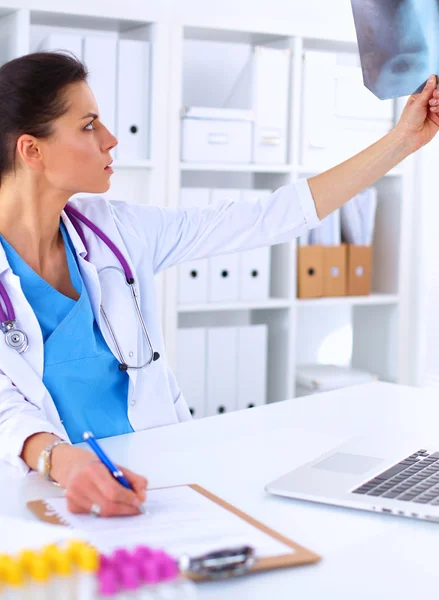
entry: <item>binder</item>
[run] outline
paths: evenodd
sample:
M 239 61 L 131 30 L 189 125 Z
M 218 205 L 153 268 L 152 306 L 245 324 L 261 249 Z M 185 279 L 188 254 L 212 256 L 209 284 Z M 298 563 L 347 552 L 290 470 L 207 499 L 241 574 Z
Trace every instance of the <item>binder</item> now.
M 211 513 L 214 508 L 220 507 L 255 528 L 260 532 L 269 536 L 274 540 L 283 544 L 288 548 L 287 552 L 273 556 L 258 557 L 249 570 L 245 570 L 242 574 L 250 574 L 275 569 L 315 563 L 322 558 L 318 555 L 263 524 L 246 513 L 197 484 L 190 484 L 185 486 L 169 486 L 169 488 L 190 488 L 215 504 L 209 512 Z M 68 526 L 72 524 L 68 521 L 56 512 L 50 504 L 51 499 L 35 500 L 27 502 L 27 507 L 40 520 L 50 524 Z M 205 580 L 209 578 L 198 575 L 184 574 L 192 579 L 197 580 Z M 157 490 L 167 488 L 156 488 L 148 491 L 152 494 Z M 71 521 L 75 521 L 75 515 L 71 514 Z M 222 549 L 220 545 L 218 549 Z
M 334 246 L 340 245 L 342 240 L 341 231 L 341 216 L 340 209 L 337 209 L 324 218 L 319 226 L 313 229 L 309 233 L 309 243 L 313 245 Z
M 180 304 L 199 303 L 206 303 L 208 300 L 208 287 L 209 265 L 208 259 L 201 259 L 199 260 L 186 261 L 178 266 L 178 300 Z M 209 189 L 205 188 L 182 188 L 180 194 L 180 207 L 183 209 L 195 207 L 204 207 L 208 205 L 209 201 Z
M 176 373 L 177 381 L 183 393 L 193 418 L 203 418 L 206 414 L 206 330 L 203 328 L 181 328 L 177 330 Z
M 323 285 L 322 296 L 329 297 L 336 297 L 346 295 L 347 267 L 346 245 L 341 245 L 337 246 L 322 246 L 323 275 Z
M 297 297 L 302 299 L 307 298 L 317 298 L 323 296 L 323 247 L 319 245 L 310 245 L 297 248 L 298 282 L 298 286 Z
M 116 38 L 108 37 L 87 36 L 83 40 L 83 59 L 89 71 L 89 84 L 95 96 L 98 105 L 101 122 L 113 133 L 115 132 L 116 88 L 116 54 L 117 42 Z
M 237 377 L 238 373 L 237 356 L 237 329 L 233 327 L 219 327 L 207 329 L 207 371 L 206 394 L 207 403 L 206 414 L 208 416 L 216 415 L 234 411 L 237 407 Z
M 75 34 L 53 32 L 44 38 L 38 47 L 38 51 L 64 51 L 71 52 L 80 60 L 82 60 L 82 36 Z
M 372 269 L 373 255 L 371 246 L 350 245 L 350 243 L 347 247 L 347 295 L 352 296 L 362 296 L 371 294 L 372 276 Z
M 233 254 L 221 255 L 209 259 L 209 289 L 208 296 L 209 302 L 213 302 L 236 301 L 239 296 L 239 268 L 240 260 L 238 252 Z M 240 201 L 241 197 L 241 189 L 212 189 L 210 199 L 212 203 L 227 199 L 235 201 Z
M 267 375 L 267 346 L 268 330 L 266 325 L 261 324 L 242 327 L 238 327 L 238 361 L 237 406 L 238 410 L 262 405 L 266 403 Z
M 260 300 L 267 299 L 270 294 L 271 254 L 271 248 L 266 246 L 252 250 L 241 252 L 239 256 L 240 267 L 239 270 L 239 300 Z M 259 190 L 242 190 L 242 201 L 254 201 L 270 194 L 272 190 L 261 189 Z
M 323 162 L 327 157 L 328 152 L 336 133 L 335 100 L 335 88 L 336 54 L 328 52 L 307 51 L 304 55 L 303 101 L 304 108 L 301 159 L 303 165 Z M 320 108 L 321 98 L 321 90 L 325 90 L 325 108 L 324 115 Z
M 260 46 L 256 46 L 254 50 L 253 83 L 253 107 L 255 111 L 255 120 L 253 142 L 253 163 L 276 163 L 280 164 L 286 162 L 288 97 L 289 79 L 290 52 L 287 48 L 282 50 Z
M 117 68 L 117 125 L 116 134 L 119 140 L 118 149 L 118 158 L 125 160 L 139 160 L 149 158 L 149 128 L 150 98 L 149 94 L 150 82 L 150 46 L 148 42 L 136 40 L 126 40 L 120 39 L 118 45 Z

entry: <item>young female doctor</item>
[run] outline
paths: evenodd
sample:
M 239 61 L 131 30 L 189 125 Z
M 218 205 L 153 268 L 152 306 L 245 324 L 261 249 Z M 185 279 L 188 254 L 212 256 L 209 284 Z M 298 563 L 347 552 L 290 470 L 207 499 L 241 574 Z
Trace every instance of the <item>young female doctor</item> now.
M 90 452 L 71 445 L 82 440 L 82 432 L 92 430 L 100 438 L 191 419 L 189 411 L 172 372 L 167 366 L 154 289 L 154 274 L 183 261 L 289 241 L 305 232 L 433 138 L 439 127 L 439 93 L 433 76 L 421 94 L 410 98 L 396 127 L 372 146 L 338 166 L 313 178 L 280 188 L 267 198 L 245 204 L 226 201 L 200 209 L 182 210 L 109 202 L 100 196 L 69 200 L 77 192 L 103 193 L 110 188 L 111 153 L 118 141 L 99 119 L 99 109 L 88 85 L 85 67 L 70 56 L 53 53 L 37 53 L 16 59 L 0 67 L 0 318 L 3 338 L 0 342 L 0 457 L 26 472 L 31 468 L 64 486 L 70 511 L 98 513 L 103 516 L 136 514 L 146 496 L 147 479 L 123 469 L 134 490 L 128 490 L 116 482 Z M 325 90 L 321 89 L 321 110 L 325 111 Z

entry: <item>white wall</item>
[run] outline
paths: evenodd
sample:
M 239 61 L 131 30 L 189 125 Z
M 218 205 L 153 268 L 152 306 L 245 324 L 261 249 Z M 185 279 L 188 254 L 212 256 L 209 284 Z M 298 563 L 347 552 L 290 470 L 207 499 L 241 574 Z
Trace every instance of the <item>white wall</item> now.
M 169 0 L 123 0 L 124 12 L 127 18 L 140 18 L 141 16 L 168 22 L 188 22 L 201 25 L 214 18 L 218 26 L 225 25 L 238 28 L 258 30 L 261 25 L 269 29 L 273 26 L 299 31 L 303 34 L 354 40 L 355 36 L 350 0 Z M 105 0 L 30 0 L 9 0 L 6 5 L 12 7 L 27 8 L 38 10 L 43 6 L 47 10 L 93 14 L 106 14 L 110 17 L 120 15 L 120 1 L 111 2 Z
M 329 37 L 331 31 L 337 38 L 340 31 L 343 36 L 350 37 L 354 36 L 354 27 L 350 0 L 222 0 L 218 3 L 218 0 L 160 0 L 163 4 L 168 6 L 169 13 L 174 19 L 202 21 L 209 15 L 209 19 L 216 18 L 223 20 L 247 23 L 265 21 L 269 24 L 273 23 L 291 26 L 307 30 L 318 29 L 320 34 L 324 30 Z

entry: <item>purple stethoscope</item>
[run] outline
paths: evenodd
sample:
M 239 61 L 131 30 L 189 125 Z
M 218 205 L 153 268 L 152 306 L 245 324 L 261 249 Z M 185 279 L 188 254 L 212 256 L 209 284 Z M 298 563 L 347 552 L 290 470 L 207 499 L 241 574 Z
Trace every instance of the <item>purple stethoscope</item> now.
M 114 331 L 102 305 L 100 307 L 101 312 L 116 347 L 120 362 L 118 367 L 122 372 L 131 369 L 141 370 L 160 358 L 160 354 L 154 350 L 141 312 L 132 272 L 126 260 L 114 243 L 110 240 L 106 234 L 76 209 L 70 206 L 65 206 L 65 211 L 82 241 L 87 252 L 85 259 L 88 261 L 88 249 L 84 234 L 79 224 L 79 220 L 95 233 L 107 246 L 113 253 L 120 263 L 123 269 L 112 266 L 104 267 L 101 271 L 107 268 L 113 269 L 123 274 L 125 280 L 129 287 L 139 321 L 150 351 L 150 356 L 147 362 L 138 366 L 128 365 Z M 5 336 L 6 344 L 19 353 L 25 352 L 29 345 L 28 337 L 24 331 L 16 328 L 16 316 L 10 299 L 2 282 L 0 282 L 0 295 L 4 302 L 7 313 L 0 304 L 0 312 L 1 326 Z

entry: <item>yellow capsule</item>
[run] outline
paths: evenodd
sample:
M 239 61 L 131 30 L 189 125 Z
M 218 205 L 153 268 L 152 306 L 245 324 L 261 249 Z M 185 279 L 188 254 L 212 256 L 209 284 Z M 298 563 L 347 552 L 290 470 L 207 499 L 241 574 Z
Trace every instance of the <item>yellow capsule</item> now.
M 65 552 L 59 548 L 57 548 L 57 553 L 53 552 L 50 558 L 49 563 L 52 570 L 56 575 L 63 576 L 70 576 L 73 569 L 73 565 L 70 556 Z
M 11 556 L 4 554 L 0 554 L 0 582 L 5 582 L 7 578 L 6 574 L 11 565 L 14 562 Z
M 79 559 L 77 563 L 79 568 L 82 570 L 92 573 L 96 572 L 98 570 L 100 562 L 100 557 L 98 551 L 94 548 L 90 546 L 83 549 L 83 550 L 79 556 Z
M 24 585 L 25 579 L 23 570 L 18 561 L 11 560 L 10 564 L 6 565 L 4 572 L 4 576 L 5 582 L 9 585 L 14 587 L 18 587 Z
M 59 550 L 57 545 L 55 544 L 46 544 L 41 550 L 41 556 L 49 560 L 53 554 L 56 554 Z
M 0 554 L 0 569 L 10 564 L 13 560 L 11 556 L 6 554 Z
M 80 555 L 84 548 L 88 548 L 90 546 L 85 542 L 78 539 L 73 539 L 68 542 L 67 546 L 66 551 L 70 558 L 77 564 Z
M 31 577 L 35 580 L 42 583 L 48 581 L 50 577 L 50 570 L 48 562 L 43 556 L 37 555 L 34 559 L 30 564 L 29 569 L 29 573 Z
M 19 563 L 24 570 L 28 572 L 31 564 L 37 555 L 35 551 L 28 549 L 21 551 L 18 555 L 17 559 Z

